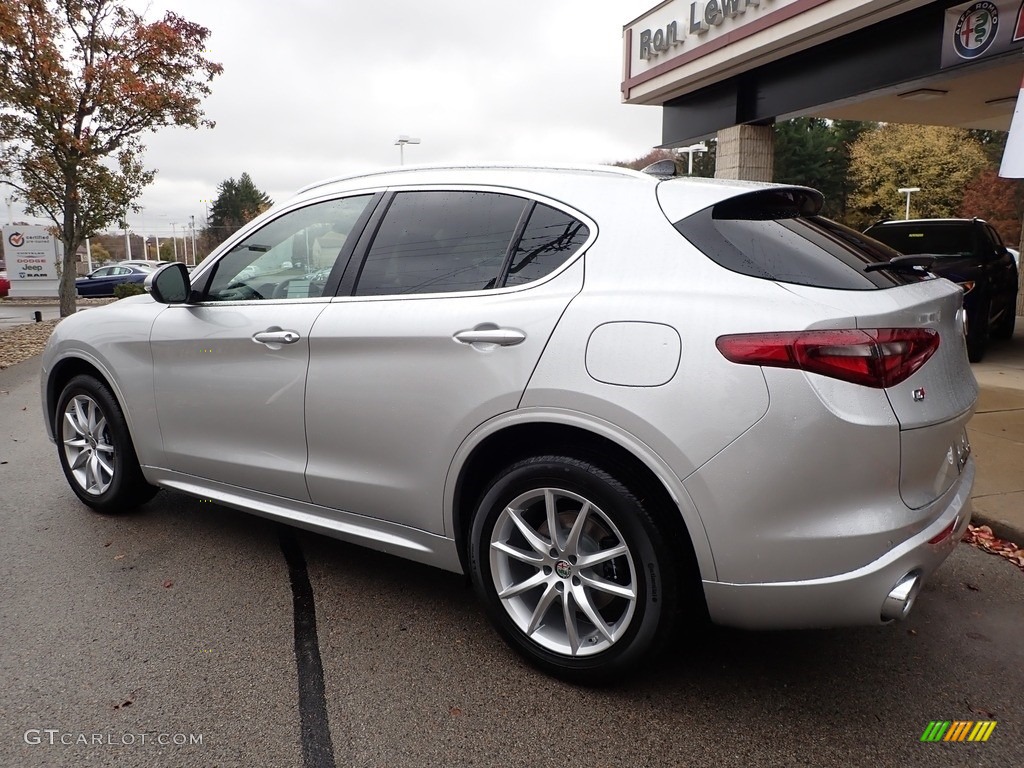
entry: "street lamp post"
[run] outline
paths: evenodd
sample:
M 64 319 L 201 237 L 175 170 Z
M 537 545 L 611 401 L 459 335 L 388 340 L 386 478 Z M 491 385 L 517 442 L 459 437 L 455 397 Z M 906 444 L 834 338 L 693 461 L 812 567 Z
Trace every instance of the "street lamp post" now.
M 174 259 L 177 263 L 178 260 L 177 242 L 176 233 L 176 222 L 170 222 L 172 227 L 173 247 Z
M 413 138 L 406 135 L 400 135 L 394 144 L 400 147 L 400 165 L 404 165 L 404 146 L 408 144 L 420 144 L 421 140 L 418 138 Z
M 905 220 L 909 220 L 911 194 L 922 191 L 919 187 L 907 187 L 903 188 L 899 188 L 897 193 L 906 195 L 906 199 Z
M 196 240 L 195 227 L 195 216 L 190 214 L 190 224 L 192 247 L 192 262 L 194 266 L 197 262 Z
M 692 176 L 693 172 L 693 157 L 695 153 L 706 152 L 709 150 L 705 142 L 702 142 L 682 148 L 678 151 L 687 153 L 688 157 L 688 175 Z

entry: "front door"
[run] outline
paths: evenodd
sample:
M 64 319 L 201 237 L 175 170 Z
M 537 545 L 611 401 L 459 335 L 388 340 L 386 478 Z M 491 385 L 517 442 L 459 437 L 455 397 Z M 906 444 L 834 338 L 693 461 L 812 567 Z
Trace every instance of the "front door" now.
M 371 202 L 371 195 L 324 201 L 285 212 L 231 246 L 213 266 L 213 276 L 200 276 L 207 284 L 200 303 L 171 306 L 157 317 L 151 336 L 157 407 L 166 469 L 297 500 L 309 501 L 304 475 L 307 458 L 304 407 L 311 329 L 333 296 L 334 274 L 347 256 L 346 241 Z

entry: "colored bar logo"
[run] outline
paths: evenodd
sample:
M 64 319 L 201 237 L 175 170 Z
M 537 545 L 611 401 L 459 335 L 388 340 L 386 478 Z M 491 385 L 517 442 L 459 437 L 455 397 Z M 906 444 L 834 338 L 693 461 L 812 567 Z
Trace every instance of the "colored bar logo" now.
M 974 742 L 988 741 L 998 721 L 930 721 L 920 738 L 921 742 L 961 742 L 965 741 Z

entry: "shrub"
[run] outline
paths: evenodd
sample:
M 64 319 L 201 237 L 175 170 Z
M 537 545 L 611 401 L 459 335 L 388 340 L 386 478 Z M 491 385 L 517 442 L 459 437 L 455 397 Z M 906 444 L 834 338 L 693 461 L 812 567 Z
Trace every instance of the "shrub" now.
M 142 284 L 136 283 L 122 283 L 114 287 L 114 296 L 116 299 L 120 299 L 135 295 L 145 294 L 145 291 Z

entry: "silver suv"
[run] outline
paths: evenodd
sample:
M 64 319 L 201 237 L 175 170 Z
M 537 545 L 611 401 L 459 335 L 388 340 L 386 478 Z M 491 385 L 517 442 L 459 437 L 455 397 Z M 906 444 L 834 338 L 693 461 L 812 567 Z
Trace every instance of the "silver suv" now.
M 70 317 L 58 326 L 43 357 L 42 396 L 49 430 L 71 489 L 101 513 L 127 511 L 166 487 L 470 576 L 493 623 L 512 647 L 546 670 L 571 679 L 592 680 L 620 674 L 664 647 L 676 627 L 691 629 L 700 618 L 748 628 L 876 624 L 904 617 L 929 574 L 950 554 L 967 525 L 974 468 L 964 431 L 978 394 L 965 354 L 961 292 L 954 284 L 918 271 L 886 268 L 891 251 L 818 215 L 820 194 L 802 187 L 663 178 L 616 168 L 465 167 L 404 169 L 311 185 L 238 232 L 191 273 L 175 263 L 147 278 L 150 293 Z

